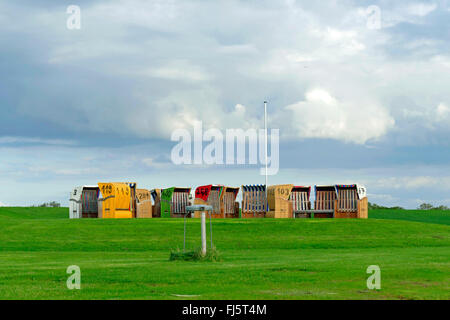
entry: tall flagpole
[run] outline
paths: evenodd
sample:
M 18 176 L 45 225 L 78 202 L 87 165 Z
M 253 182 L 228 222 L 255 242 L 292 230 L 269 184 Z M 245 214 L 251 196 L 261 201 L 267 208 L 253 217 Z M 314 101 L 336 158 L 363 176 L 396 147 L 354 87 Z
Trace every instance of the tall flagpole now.
M 267 119 L 267 101 L 264 101 L 264 112 L 265 140 L 265 191 L 266 200 L 267 202 L 268 197 L 267 199 L 268 178 L 268 138 Z M 266 212 L 267 210 L 268 212 L 267 204 L 266 202 Z

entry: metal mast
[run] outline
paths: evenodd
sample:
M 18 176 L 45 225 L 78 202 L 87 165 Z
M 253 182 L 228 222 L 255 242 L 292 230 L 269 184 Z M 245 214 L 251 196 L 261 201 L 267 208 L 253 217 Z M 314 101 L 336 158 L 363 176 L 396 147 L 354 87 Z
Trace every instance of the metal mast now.
M 266 202 L 267 202 L 267 197 L 268 179 L 268 138 L 267 119 L 267 101 L 264 101 L 264 117 L 265 137 L 265 190 Z M 265 206 L 268 206 L 267 205 L 267 203 L 266 203 Z M 266 208 L 266 212 L 268 208 L 266 207 Z

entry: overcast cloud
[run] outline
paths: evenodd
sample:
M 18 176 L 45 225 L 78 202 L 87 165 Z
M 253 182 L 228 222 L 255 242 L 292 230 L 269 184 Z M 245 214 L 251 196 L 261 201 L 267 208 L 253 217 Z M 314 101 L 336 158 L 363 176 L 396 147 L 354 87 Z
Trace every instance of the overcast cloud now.
M 234 185 L 264 183 L 257 167 L 212 166 L 208 167 L 178 167 L 170 164 L 171 132 L 181 128 L 191 130 L 196 121 L 203 121 L 205 128 L 261 128 L 263 119 L 262 102 L 269 99 L 269 125 L 281 129 L 280 174 L 270 178 L 270 183 L 314 184 L 319 183 L 365 183 L 372 201 L 381 204 L 415 207 L 422 201 L 448 205 L 450 197 L 450 145 L 450 1 L 319 1 L 176 1 L 127 1 L 74 1 L 70 3 L 51 1 L 15 1 L 0 3 L 0 204 L 21 205 L 56 200 L 66 203 L 71 188 L 80 184 L 92 184 L 102 180 L 137 180 L 142 187 L 178 186 L 217 183 Z M 69 30 L 66 26 L 68 4 L 81 7 L 81 30 Z M 373 9 L 380 8 L 380 28 L 373 28 Z

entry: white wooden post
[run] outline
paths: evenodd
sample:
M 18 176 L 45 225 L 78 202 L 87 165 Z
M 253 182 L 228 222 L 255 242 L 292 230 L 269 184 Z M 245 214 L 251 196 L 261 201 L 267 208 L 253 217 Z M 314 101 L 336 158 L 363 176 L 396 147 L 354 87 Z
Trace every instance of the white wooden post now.
M 202 211 L 201 216 L 201 233 L 202 251 L 202 255 L 205 256 L 206 254 L 206 215 L 205 211 Z

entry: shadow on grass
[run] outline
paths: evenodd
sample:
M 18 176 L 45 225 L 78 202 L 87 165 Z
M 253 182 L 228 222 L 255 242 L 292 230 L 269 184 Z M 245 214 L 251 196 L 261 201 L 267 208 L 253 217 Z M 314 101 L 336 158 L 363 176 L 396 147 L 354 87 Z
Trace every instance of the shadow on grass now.
M 201 247 L 191 251 L 183 251 L 179 249 L 173 250 L 171 251 L 169 261 L 204 261 L 217 262 L 221 261 L 220 255 L 218 251 L 217 251 L 215 247 L 212 248 L 207 250 L 207 251 L 206 255 L 202 256 Z

